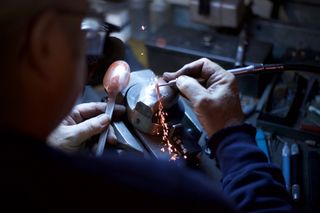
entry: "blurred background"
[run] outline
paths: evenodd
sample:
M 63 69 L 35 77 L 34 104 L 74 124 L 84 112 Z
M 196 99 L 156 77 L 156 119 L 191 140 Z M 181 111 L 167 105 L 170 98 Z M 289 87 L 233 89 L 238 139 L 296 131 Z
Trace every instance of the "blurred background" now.
M 320 2 L 316 0 L 127 0 L 108 1 L 106 21 L 120 27 L 120 31 L 110 34 L 120 38 L 131 47 L 134 55 L 143 67 L 153 68 L 159 75 L 164 71 L 173 70 L 195 58 L 207 57 L 221 64 L 226 68 L 256 63 L 292 61 L 296 62 L 319 63 L 320 58 L 319 29 L 320 25 L 319 18 L 319 12 Z M 236 57 L 239 44 L 244 46 L 245 52 L 243 57 Z M 170 63 L 163 63 L 165 55 L 170 58 Z

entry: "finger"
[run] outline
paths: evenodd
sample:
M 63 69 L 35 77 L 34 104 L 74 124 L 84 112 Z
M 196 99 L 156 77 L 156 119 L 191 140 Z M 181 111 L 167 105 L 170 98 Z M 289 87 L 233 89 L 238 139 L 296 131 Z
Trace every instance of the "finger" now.
M 177 76 L 178 76 L 177 72 L 164 72 L 162 77 L 164 77 L 162 78 L 166 81 L 169 81 L 175 79 L 176 77 Z
M 93 102 L 89 103 L 85 103 L 77 105 L 72 111 L 70 115 L 77 123 L 79 123 L 86 119 L 96 116 L 104 112 L 107 104 L 103 102 Z
M 207 90 L 199 84 L 199 82 L 193 78 L 186 76 L 181 76 L 177 78 L 177 80 L 176 84 L 181 93 L 187 98 L 194 104 L 195 103 L 202 97 L 207 93 Z
M 185 65 L 180 69 L 177 71 L 173 73 L 164 73 L 163 77 L 164 77 L 165 80 L 172 80 L 182 75 L 186 75 L 195 77 L 200 75 L 204 61 L 204 59 L 200 59 Z
M 105 114 L 103 114 L 96 117 L 91 118 L 74 126 L 76 132 L 74 133 L 79 136 L 78 137 L 79 140 L 84 141 L 88 139 L 94 135 L 101 133 L 102 131 L 106 129 L 110 122 L 110 121 L 107 115 Z
M 109 128 L 108 136 L 107 137 L 107 141 L 109 144 L 116 145 L 118 141 L 117 142 L 117 138 L 115 134 L 114 128 L 110 125 Z
M 117 120 L 121 119 L 124 114 L 125 116 L 126 111 L 126 107 L 125 106 L 116 104 L 114 110 L 112 117 L 112 120 Z
M 227 82 L 232 81 L 234 79 L 234 75 L 231 73 L 225 70 L 221 67 L 219 65 L 215 64 L 214 69 L 215 70 L 214 72 L 210 74 L 209 78 L 207 80 L 207 85 L 208 87 L 213 85 L 216 84 L 223 84 Z
M 199 77 L 204 79 L 206 80 L 213 74 L 217 71 L 219 71 L 219 72 L 224 69 L 222 67 L 206 58 L 203 58 L 198 60 L 191 63 L 185 65 L 179 70 L 177 72 L 171 73 L 166 72 L 163 75 L 164 80 L 169 81 L 174 79 L 182 75 L 186 75 L 199 78 Z
M 66 117 L 65 118 L 62 122 L 62 124 L 66 125 L 67 126 L 72 125 L 76 125 L 77 124 L 73 117 L 69 115 Z

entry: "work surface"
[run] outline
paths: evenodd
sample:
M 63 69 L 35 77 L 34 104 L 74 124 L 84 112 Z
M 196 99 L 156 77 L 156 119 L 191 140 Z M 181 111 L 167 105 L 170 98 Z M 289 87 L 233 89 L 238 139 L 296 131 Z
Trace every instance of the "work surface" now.
M 257 127 L 259 135 L 257 133 L 257 143 L 269 156 L 271 162 L 276 164 L 281 168 L 288 168 L 288 165 L 283 165 L 284 158 L 282 153 L 285 142 L 290 147 L 294 144 L 298 145 L 300 152 L 298 160 L 298 163 L 291 163 L 289 173 L 290 178 L 292 179 L 294 174 L 290 172 L 298 169 L 298 176 L 300 188 L 301 189 L 299 201 L 294 203 L 294 204 L 300 212 L 317 212 L 320 208 L 320 185 L 318 180 L 320 176 L 320 169 L 319 171 L 320 160 L 319 141 L 317 140 L 316 134 L 300 134 L 299 131 L 290 131 L 293 129 L 283 126 L 268 122 L 263 122 L 259 117 L 261 112 L 257 111 L 253 111 L 247 118 L 246 122 L 251 124 Z M 155 157 L 162 160 L 169 160 L 168 156 L 160 150 L 160 146 L 157 145 L 158 141 L 153 141 L 149 147 L 145 145 L 134 129 L 129 127 L 125 129 L 133 136 L 131 138 L 134 142 L 135 149 L 125 149 L 121 148 L 121 154 L 125 154 L 127 152 L 133 152 L 138 154 L 142 157 Z M 216 164 L 215 160 L 209 158 L 204 149 L 198 156 L 199 158 L 199 164 L 193 168 L 212 179 L 213 183 L 217 185 L 220 185 L 221 174 Z M 87 86 L 79 102 L 101 101 L 106 95 L 104 91 L 98 88 L 94 88 Z M 195 126 L 199 126 L 199 124 L 192 113 L 192 109 L 185 105 L 193 123 L 196 123 Z M 118 134 L 123 139 L 121 132 L 123 132 L 120 127 Z M 244 104 L 244 106 L 249 102 L 242 97 Z M 128 126 L 127 122 L 123 122 L 124 126 Z M 152 137 L 144 136 L 146 139 L 146 137 L 152 140 Z M 259 105 L 259 100 L 257 100 L 257 105 Z

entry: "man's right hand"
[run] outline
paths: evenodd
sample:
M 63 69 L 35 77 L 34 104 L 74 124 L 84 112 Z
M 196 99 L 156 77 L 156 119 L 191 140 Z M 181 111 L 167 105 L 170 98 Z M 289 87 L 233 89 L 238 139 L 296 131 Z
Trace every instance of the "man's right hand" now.
M 205 58 L 203 58 L 184 66 L 176 72 L 172 73 L 164 73 L 163 78 L 168 81 L 178 78 L 176 84 L 181 93 L 187 98 L 189 99 L 199 120 L 209 137 L 221 129 L 232 126 L 241 124 L 243 121 L 243 114 L 240 103 L 239 95 L 234 75 L 226 71 L 220 66 Z M 201 86 L 199 82 L 194 78 L 203 78 L 206 82 L 206 87 Z

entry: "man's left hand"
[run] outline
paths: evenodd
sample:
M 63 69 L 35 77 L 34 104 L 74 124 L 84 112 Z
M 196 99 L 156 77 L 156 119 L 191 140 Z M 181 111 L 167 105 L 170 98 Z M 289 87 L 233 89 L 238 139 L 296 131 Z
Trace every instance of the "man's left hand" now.
M 83 142 L 95 135 L 100 133 L 104 130 L 109 126 L 110 122 L 105 113 L 106 103 L 84 103 L 76 106 L 72 111 L 62 122 L 49 136 L 47 140 L 48 144 L 56 148 L 69 152 L 75 152 L 79 150 L 82 146 Z M 120 105 L 115 105 L 114 116 L 118 116 L 125 113 L 125 107 Z M 109 134 L 107 140 L 111 143 L 116 143 L 116 137 L 112 128 L 110 128 Z

